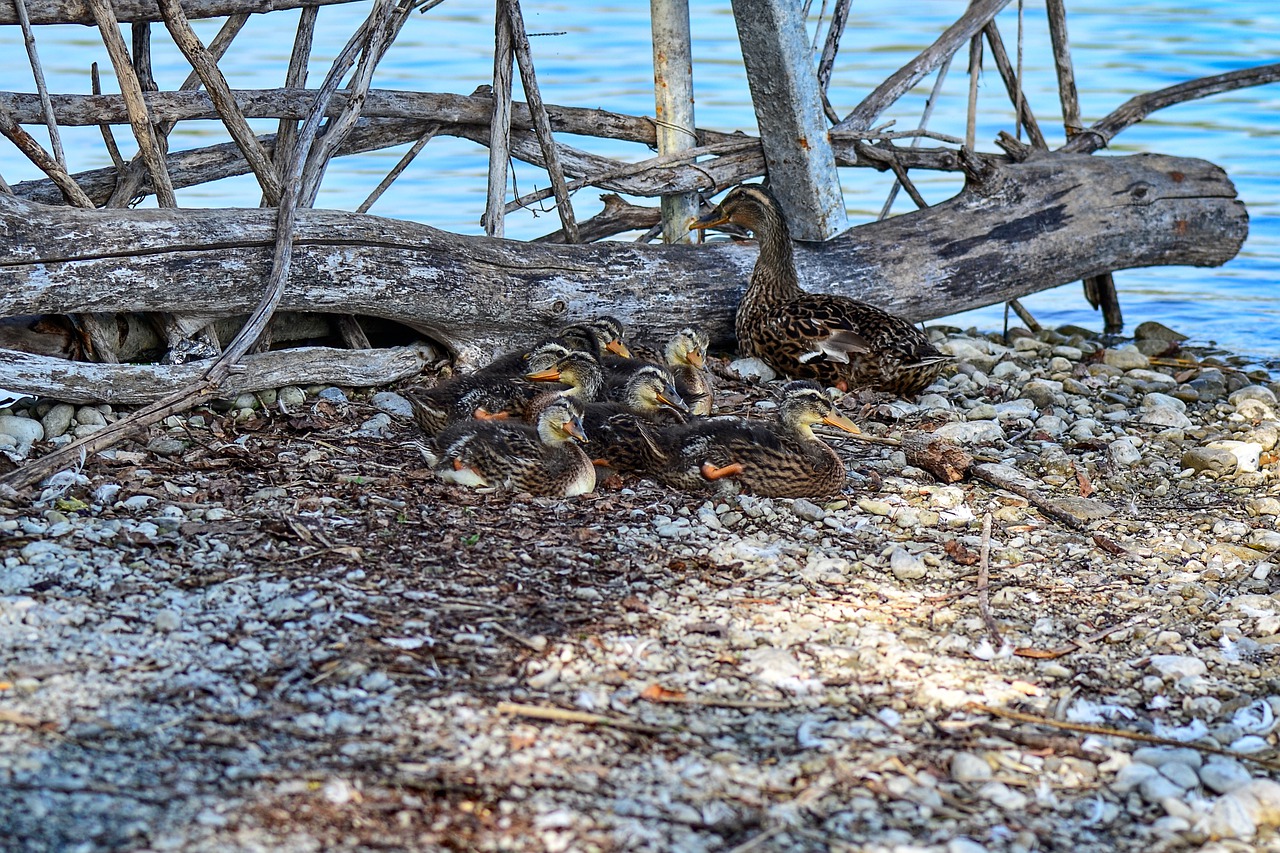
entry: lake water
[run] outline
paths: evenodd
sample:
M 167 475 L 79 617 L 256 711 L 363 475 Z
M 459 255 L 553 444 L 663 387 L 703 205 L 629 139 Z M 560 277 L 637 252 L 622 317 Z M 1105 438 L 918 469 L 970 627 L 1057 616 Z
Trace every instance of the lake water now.
M 1272 83 L 1166 109 L 1116 137 L 1111 153 L 1146 151 L 1206 158 L 1226 168 L 1251 214 L 1250 236 L 1236 259 L 1217 269 L 1169 267 L 1117 272 L 1116 278 L 1128 329 L 1145 320 L 1158 320 L 1192 336 L 1280 369 L 1280 111 L 1280 86 Z M 1071 43 L 1085 124 L 1094 122 L 1134 95 L 1190 79 L 1277 61 L 1280 4 L 1221 0 L 1179 3 L 1139 0 L 1118 4 L 1097 1 L 1069 3 Z M 585 4 L 526 0 L 524 10 L 543 96 L 547 102 L 651 115 L 653 110 L 648 3 Z M 374 78 L 379 88 L 466 93 L 492 80 L 492 0 L 451 0 L 410 20 Z M 961 0 L 921 0 L 892 7 L 855 3 L 831 85 L 830 98 L 842 116 L 879 82 L 934 40 L 965 8 Z M 419 221 L 460 233 L 481 234 L 487 151 L 468 140 L 436 138 L 371 210 L 375 214 Z M 728 0 L 691 0 L 697 121 L 703 128 L 755 132 L 755 123 Z M 280 86 L 290 52 L 296 11 L 254 16 L 221 65 L 234 88 Z M 96 29 L 77 27 L 38 27 L 37 38 L 50 88 L 56 92 L 88 92 L 88 64 L 99 61 L 106 91 L 117 91 Z M 1024 80 L 1029 102 L 1053 148 L 1064 140 L 1042 2 L 1025 5 Z M 397 161 L 404 148 L 334 161 L 316 205 L 353 210 Z M 315 86 L 370 4 L 321 8 L 310 83 Z M 1044 323 L 1101 327 L 1101 317 L 1086 304 L 1077 283 L 1021 300 Z M 875 219 L 892 179 L 868 169 L 842 169 L 841 181 L 852 224 Z M 1013 130 L 1013 114 L 998 74 L 991 68 L 981 78 L 978 148 L 989 151 L 999 130 Z M 964 135 L 968 80 L 961 57 L 951 71 L 929 128 L 957 136 Z M 256 184 L 247 176 L 178 192 L 183 206 L 251 206 L 257 203 Z M 0 89 L 34 91 L 17 27 L 0 33 Z M 66 129 L 64 140 L 73 172 L 110 164 L 96 129 Z M 176 88 L 189 69 L 159 25 L 153 35 L 155 75 L 164 89 Z M 520 213 L 508 218 L 507 236 L 525 240 L 558 228 L 554 213 Z M 916 126 L 932 77 L 883 115 L 902 129 Z M 184 124 L 174 135 L 174 149 L 224 140 L 220 124 Z M 0 141 L 0 173 L 11 183 L 40 176 L 11 146 Z M 957 176 L 919 173 L 915 178 L 928 201 L 942 201 L 960 188 Z M 653 154 L 629 144 L 576 138 L 570 143 L 607 155 L 637 161 Z M 1004 321 L 1001 305 L 959 315 L 948 322 L 998 330 Z M 521 193 L 546 184 L 545 172 L 518 163 L 514 173 Z M 996 19 L 1012 54 L 1017 34 L 1016 2 Z M 574 198 L 581 219 L 598 211 L 597 191 L 588 188 Z M 207 44 L 221 22 L 195 24 Z M 894 206 L 895 214 L 913 208 L 905 193 Z M 127 155 L 131 148 L 126 127 L 117 134 Z M 259 122 L 262 132 L 274 131 L 274 122 Z

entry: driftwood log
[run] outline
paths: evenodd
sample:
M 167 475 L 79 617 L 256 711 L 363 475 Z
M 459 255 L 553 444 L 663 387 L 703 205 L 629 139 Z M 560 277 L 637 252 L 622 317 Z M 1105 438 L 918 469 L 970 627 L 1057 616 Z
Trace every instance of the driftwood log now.
M 919 321 L 1018 297 L 1108 270 L 1157 265 L 1220 265 L 1235 255 L 1247 234 L 1247 215 L 1224 171 L 1207 161 L 1158 155 L 1112 157 L 1044 153 L 1021 163 L 975 168 L 958 197 L 926 209 L 851 229 L 822 244 L 797 244 L 797 263 L 807 288 L 857 297 Z M 467 363 L 545 333 L 572 318 L 611 312 L 642 333 L 665 335 L 693 319 L 721 340 L 730 335 L 732 314 L 756 257 L 751 244 L 656 247 L 632 243 L 552 245 L 462 236 L 403 221 L 335 211 L 303 210 L 298 213 L 292 275 L 281 301 L 281 310 L 363 314 L 400 322 L 431 336 Z M 257 305 L 274 244 L 274 210 L 137 210 L 97 213 L 0 196 L 0 238 L 13 249 L 0 262 L 0 315 L 157 311 L 245 313 Z M 53 394 L 59 382 L 28 369 L 19 374 L 0 364 L 0 387 Z

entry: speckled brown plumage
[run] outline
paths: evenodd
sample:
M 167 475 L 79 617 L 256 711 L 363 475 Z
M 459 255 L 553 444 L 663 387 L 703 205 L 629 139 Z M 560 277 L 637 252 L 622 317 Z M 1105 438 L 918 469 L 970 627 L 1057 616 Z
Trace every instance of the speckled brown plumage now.
M 594 490 L 595 468 L 581 446 L 585 440 L 580 409 L 574 401 L 561 397 L 548 403 L 539 412 L 536 427 L 514 421 L 464 421 L 449 425 L 437 438 L 438 452 L 432 466 L 439 477 L 447 482 L 470 486 L 507 488 L 539 495 L 563 497 L 579 495 Z
M 909 397 L 917 394 L 936 379 L 947 359 L 933 347 L 925 333 L 903 319 L 867 303 L 839 295 L 808 293 L 799 286 L 788 227 L 775 199 L 763 185 L 744 185 L 733 189 L 715 209 L 693 223 L 693 228 L 705 228 L 728 222 L 754 232 L 759 244 L 759 255 L 746 292 L 735 314 L 735 329 L 742 354 L 757 356 L 787 377 L 812 379 L 847 389 L 870 388 Z
M 835 410 L 831 402 L 816 384 L 804 380 L 785 385 L 776 421 L 770 422 L 730 417 L 700 419 L 656 431 L 653 437 L 659 459 L 649 473 L 668 485 L 683 489 L 704 489 L 715 485 L 713 470 L 741 466 L 741 471 L 726 474 L 726 479 L 745 491 L 772 497 L 824 497 L 839 493 L 845 482 L 845 467 L 835 451 L 812 432 L 812 424 L 824 422 L 853 433 L 858 429 Z
M 642 472 L 651 467 L 655 457 L 651 433 L 660 424 L 683 423 L 689 408 L 674 387 L 672 378 L 666 370 L 656 365 L 643 364 L 628 376 L 616 399 L 586 404 L 584 408 L 584 426 L 589 438 L 587 452 L 596 460 L 601 460 L 618 472 Z

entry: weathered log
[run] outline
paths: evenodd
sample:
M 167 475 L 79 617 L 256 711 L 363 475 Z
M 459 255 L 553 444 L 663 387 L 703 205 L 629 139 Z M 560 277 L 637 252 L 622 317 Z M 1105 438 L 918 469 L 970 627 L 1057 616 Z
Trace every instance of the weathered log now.
M 822 244 L 797 244 L 801 280 L 811 289 L 863 298 L 913 320 L 924 320 L 1025 295 L 1111 269 L 1160 265 L 1218 266 L 1236 255 L 1247 232 L 1247 214 L 1225 172 L 1207 161 L 1158 155 L 1098 158 L 1085 155 L 1041 154 L 1018 164 L 990 165 L 956 197 L 928 209 L 857 227 Z M 407 222 L 333 211 L 299 212 L 295 268 L 280 307 L 284 310 L 351 313 L 397 320 L 426 332 L 468 360 L 537 335 L 571 318 L 608 312 L 645 331 L 664 335 L 693 320 L 722 340 L 730 335 L 732 314 L 755 259 L 753 247 L 730 244 L 656 247 L 627 243 L 560 246 L 461 236 Z M 273 210 L 140 210 L 102 212 L 36 205 L 14 197 L 0 197 L 0 240 L 9 253 L 0 259 L 0 315 L 146 310 L 242 313 L 257 304 L 273 246 Z
M 183 8 L 188 18 L 198 19 L 240 14 L 263 13 L 276 10 L 354 2 L 354 0 L 183 0 Z M 33 0 L 27 4 L 31 23 L 36 24 L 75 24 L 94 25 L 95 19 L 85 0 Z M 116 18 L 121 22 L 160 22 L 162 18 L 156 0 L 111 0 Z M 19 20 L 13 4 L 0 4 L 0 24 L 16 24 Z
M 178 365 L 125 365 L 78 362 L 0 349 L 0 387 L 17 392 L 45 395 L 71 403 L 145 404 L 153 402 L 201 378 L 209 362 L 195 362 Z M 360 351 L 315 347 L 304 347 L 247 355 L 219 386 L 218 393 L 227 400 L 244 393 L 295 384 L 320 383 L 362 387 L 388 384 L 417 374 L 437 356 L 432 347 L 422 344 Z

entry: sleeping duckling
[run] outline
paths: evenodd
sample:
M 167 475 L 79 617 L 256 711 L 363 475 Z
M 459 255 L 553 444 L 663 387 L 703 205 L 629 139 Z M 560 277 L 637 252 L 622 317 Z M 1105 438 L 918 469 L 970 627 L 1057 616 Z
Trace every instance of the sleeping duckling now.
M 732 417 L 702 419 L 658 430 L 653 439 L 660 452 L 653 468 L 648 472 L 665 484 L 684 489 L 704 489 L 727 477 L 743 491 L 774 497 L 825 497 L 838 493 L 845 483 L 845 467 L 835 451 L 812 432 L 812 425 L 822 422 L 854 434 L 861 431 L 849 420 L 838 413 L 821 389 L 811 381 L 796 381 L 785 384 L 776 422 L 767 423 Z
M 515 376 L 548 368 L 549 364 L 535 367 L 529 363 L 535 353 L 555 345 L 563 349 L 562 355 L 570 351 L 587 352 L 599 361 L 607 351 L 621 357 L 630 357 L 630 353 L 621 339 L 625 331 L 623 324 L 615 318 L 607 316 L 563 326 L 555 335 L 535 344 L 533 348 L 515 351 L 501 355 L 490 363 L 476 370 L 473 374 Z
M 580 445 L 587 440 L 582 424 L 580 407 L 572 400 L 562 396 L 548 402 L 540 410 L 535 427 L 512 421 L 464 421 L 451 425 L 437 437 L 436 446 L 440 449 L 432 463 L 433 471 L 446 482 L 475 487 L 501 487 L 545 496 L 570 497 L 593 491 L 596 481 L 594 466 Z

